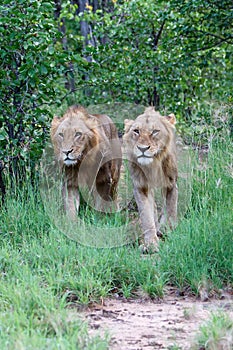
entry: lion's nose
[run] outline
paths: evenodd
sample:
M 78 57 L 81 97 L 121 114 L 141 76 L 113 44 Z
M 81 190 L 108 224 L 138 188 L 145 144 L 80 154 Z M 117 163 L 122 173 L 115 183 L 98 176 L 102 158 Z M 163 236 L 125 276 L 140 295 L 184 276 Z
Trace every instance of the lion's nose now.
M 150 146 L 146 146 L 142 145 L 138 146 L 137 144 L 137 147 L 142 153 L 146 151 L 150 148 Z
M 69 149 L 71 150 L 62 150 L 62 151 L 67 157 L 71 152 L 72 154 L 73 149 Z

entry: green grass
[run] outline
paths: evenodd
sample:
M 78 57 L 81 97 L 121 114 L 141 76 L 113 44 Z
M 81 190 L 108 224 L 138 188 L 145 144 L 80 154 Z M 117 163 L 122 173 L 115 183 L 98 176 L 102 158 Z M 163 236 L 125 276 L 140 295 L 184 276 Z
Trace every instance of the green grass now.
M 220 311 L 212 314 L 209 320 L 205 324 L 201 326 L 197 335 L 195 343 L 191 349 L 194 350 L 204 349 L 207 350 L 231 350 L 233 347 L 233 322 L 229 315 L 223 312 L 224 311 Z
M 140 288 L 150 295 L 162 295 L 164 284 L 162 278 L 158 277 L 155 265 L 151 261 L 151 257 L 141 258 L 139 250 L 129 246 L 110 249 L 97 249 L 81 246 L 61 233 L 50 221 L 39 199 L 33 196 L 33 192 L 28 191 L 20 194 L 17 199 L 8 198 L 5 209 L 1 212 L 0 257 L 0 349 L 9 349 L 107 349 L 108 340 L 99 338 L 89 339 L 86 328 L 78 318 L 73 322 L 69 321 L 69 305 L 87 304 L 108 296 L 113 292 L 127 297 Z
M 116 235 L 115 245 L 110 248 L 98 248 L 80 244 L 75 237 L 63 234 L 58 223 L 65 219 L 59 210 L 56 215 L 61 217 L 55 224 L 41 199 L 40 194 L 28 186 L 13 194 L 9 193 L 5 206 L 0 213 L 0 349 L 108 349 L 107 337 L 89 338 L 85 324 L 79 318 L 79 314 L 73 321 L 69 317 L 69 307 L 81 305 L 100 300 L 116 293 L 127 298 L 141 296 L 162 297 L 167 283 L 182 288 L 188 288 L 196 294 L 200 293 L 201 288 L 206 288 L 208 293 L 228 285 L 232 285 L 233 277 L 232 217 L 232 146 L 228 138 L 223 142 L 216 142 L 212 144 L 207 163 L 199 165 L 193 160 L 192 198 L 189 206 L 183 214 L 177 227 L 173 232 L 168 232 L 164 242 L 161 242 L 159 254 L 149 255 L 142 255 L 136 242 L 127 245 L 117 244 L 118 227 L 123 228 L 128 219 L 119 214 L 106 216 L 101 216 L 83 208 L 85 234 L 90 234 L 90 227 L 98 228 L 93 231 L 97 240 L 102 228 L 106 226 L 110 233 Z
M 232 144 L 227 138 L 225 143 L 215 142 L 212 146 L 209 153 L 207 161 L 201 165 L 196 163 L 194 169 L 192 186 L 193 190 L 191 207 L 179 224 L 175 231 L 169 234 L 165 242 L 161 245 L 160 254 L 159 271 L 168 273 L 168 280 L 180 288 L 190 287 L 196 294 L 204 285 L 208 290 L 221 287 L 233 282 L 233 257 L 232 234 L 232 224 L 233 220 L 232 209 L 233 198 L 232 191 Z

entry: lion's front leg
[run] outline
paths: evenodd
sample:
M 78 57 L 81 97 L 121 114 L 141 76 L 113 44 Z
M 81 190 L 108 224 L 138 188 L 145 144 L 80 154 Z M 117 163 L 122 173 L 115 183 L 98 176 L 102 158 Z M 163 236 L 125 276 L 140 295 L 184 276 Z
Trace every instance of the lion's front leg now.
M 115 211 L 117 208 L 117 185 L 119 177 L 113 176 L 114 175 L 115 175 L 114 169 L 111 169 L 112 165 L 112 162 L 106 162 L 99 170 L 96 179 L 95 183 L 95 187 L 93 190 L 94 195 L 97 209 L 102 211 L 106 211 L 108 212 Z
M 153 192 L 152 190 L 148 191 L 147 189 L 141 188 L 140 189 L 136 188 L 135 190 L 134 188 L 134 194 L 136 202 L 138 207 L 141 224 L 144 236 L 144 242 L 146 246 L 148 246 L 153 245 L 157 247 L 158 238 L 157 235 L 157 230 L 154 218 L 154 199 Z
M 178 191 L 177 184 L 174 184 L 174 185 L 171 189 L 167 188 L 166 191 L 166 205 L 167 219 L 168 223 L 171 228 L 176 224 L 177 220 L 177 209 L 178 195 Z
M 65 184 L 63 185 L 63 189 L 62 191 L 65 211 L 67 212 L 72 219 L 75 219 L 79 209 L 80 200 L 80 196 L 78 190 L 78 188 L 74 187 L 68 186 Z

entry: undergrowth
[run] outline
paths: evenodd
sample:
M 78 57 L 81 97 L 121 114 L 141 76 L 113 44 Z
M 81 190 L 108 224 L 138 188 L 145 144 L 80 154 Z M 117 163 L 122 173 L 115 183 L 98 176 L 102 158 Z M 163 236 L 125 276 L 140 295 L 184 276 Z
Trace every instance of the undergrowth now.
M 192 350 L 197 350 L 201 349 L 210 350 L 232 350 L 233 346 L 233 322 L 229 315 L 223 312 L 224 311 L 220 311 L 212 314 L 209 320 L 204 324 L 200 327 L 196 337 L 196 340 L 191 349 Z
M 20 191 L 9 192 L 6 202 L 0 213 L 0 349 L 108 349 L 108 337 L 92 338 L 88 335 L 86 325 L 80 321 L 78 316 L 71 320 L 69 316 L 69 306 L 85 305 L 113 295 L 128 297 L 162 297 L 167 284 L 174 285 L 182 289 L 187 288 L 198 295 L 203 287 L 210 293 L 233 283 L 232 213 L 232 143 L 227 137 L 224 141 L 213 140 L 206 159 L 200 163 L 196 156 L 193 160 L 192 199 L 176 230 L 167 233 L 165 240 L 161 242 L 159 254 L 149 255 L 142 255 L 136 242 L 121 247 L 109 248 L 95 248 L 83 246 L 64 235 L 50 219 L 37 191 L 26 184 Z M 123 218 L 110 218 L 117 234 L 117 226 Z M 93 226 L 99 219 L 101 224 L 101 214 L 90 219 Z M 102 224 L 106 226 L 106 217 Z
M 209 149 L 208 156 L 205 161 L 194 163 L 192 186 L 192 201 L 189 210 L 179 224 L 176 230 L 169 234 L 165 242 L 161 244 L 160 251 L 159 271 L 168 274 L 169 281 L 181 288 L 189 287 L 197 294 L 203 287 L 210 291 L 232 283 L 233 279 L 233 259 L 232 236 L 232 204 L 233 200 L 232 193 L 232 144 L 230 140 L 226 138 L 225 142 L 214 141 Z

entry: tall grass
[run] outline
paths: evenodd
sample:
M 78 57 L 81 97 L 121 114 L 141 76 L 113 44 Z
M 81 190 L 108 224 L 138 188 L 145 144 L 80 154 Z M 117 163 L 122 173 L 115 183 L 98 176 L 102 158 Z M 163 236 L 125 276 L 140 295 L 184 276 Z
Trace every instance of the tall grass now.
M 183 288 L 187 287 L 198 295 L 203 287 L 209 292 L 232 283 L 233 277 L 232 214 L 232 145 L 228 138 L 223 142 L 217 141 L 212 143 L 207 159 L 203 164 L 193 160 L 192 200 L 188 209 L 173 232 L 168 232 L 164 242 L 161 242 L 159 254 L 149 255 L 142 255 L 136 243 L 114 248 L 96 248 L 84 246 L 69 238 L 51 221 L 38 192 L 27 184 L 13 194 L 9 192 L 6 202 L 0 213 L 0 349 L 108 349 L 108 342 L 106 338 L 90 338 L 85 324 L 78 320 L 69 320 L 67 307 L 98 301 L 112 294 L 127 297 L 145 296 L 162 297 L 166 283 Z M 106 217 L 102 222 L 101 215 L 90 218 L 91 223 L 106 225 Z M 121 219 L 112 217 L 111 221 L 117 235 L 117 225 Z
M 233 282 L 233 260 L 232 221 L 233 223 L 232 208 L 233 199 L 232 190 L 232 156 L 233 152 L 231 140 L 228 137 L 224 142 L 216 140 L 212 143 L 206 160 L 202 163 L 198 162 L 194 163 L 192 190 L 193 190 L 191 207 L 185 217 L 180 223 L 175 231 L 169 234 L 165 242 L 161 244 L 160 255 L 159 270 L 168 274 L 169 281 L 182 288 L 189 286 L 197 293 L 204 287 L 210 290 L 214 288 L 218 288 Z
M 200 327 L 199 331 L 196 337 L 196 341 L 191 348 L 191 350 L 205 349 L 208 350 L 232 350 L 233 346 L 233 322 L 229 315 L 223 312 L 224 311 L 213 313 L 208 321 Z
M 97 301 L 108 296 L 112 293 L 128 296 L 139 289 L 147 295 L 163 295 L 164 279 L 158 275 L 155 265 L 151 263 L 150 257 L 141 260 L 140 251 L 130 246 L 111 249 L 98 249 L 81 246 L 67 237 L 52 223 L 44 210 L 43 204 L 30 186 L 26 186 L 25 190 L 21 189 L 20 193 L 6 199 L 6 206 L 1 210 L 0 252 L 0 349 L 108 349 L 108 342 L 106 338 L 97 338 L 91 339 L 88 335 L 86 326 L 79 320 L 69 321 L 67 306 L 72 305 L 79 305 Z

